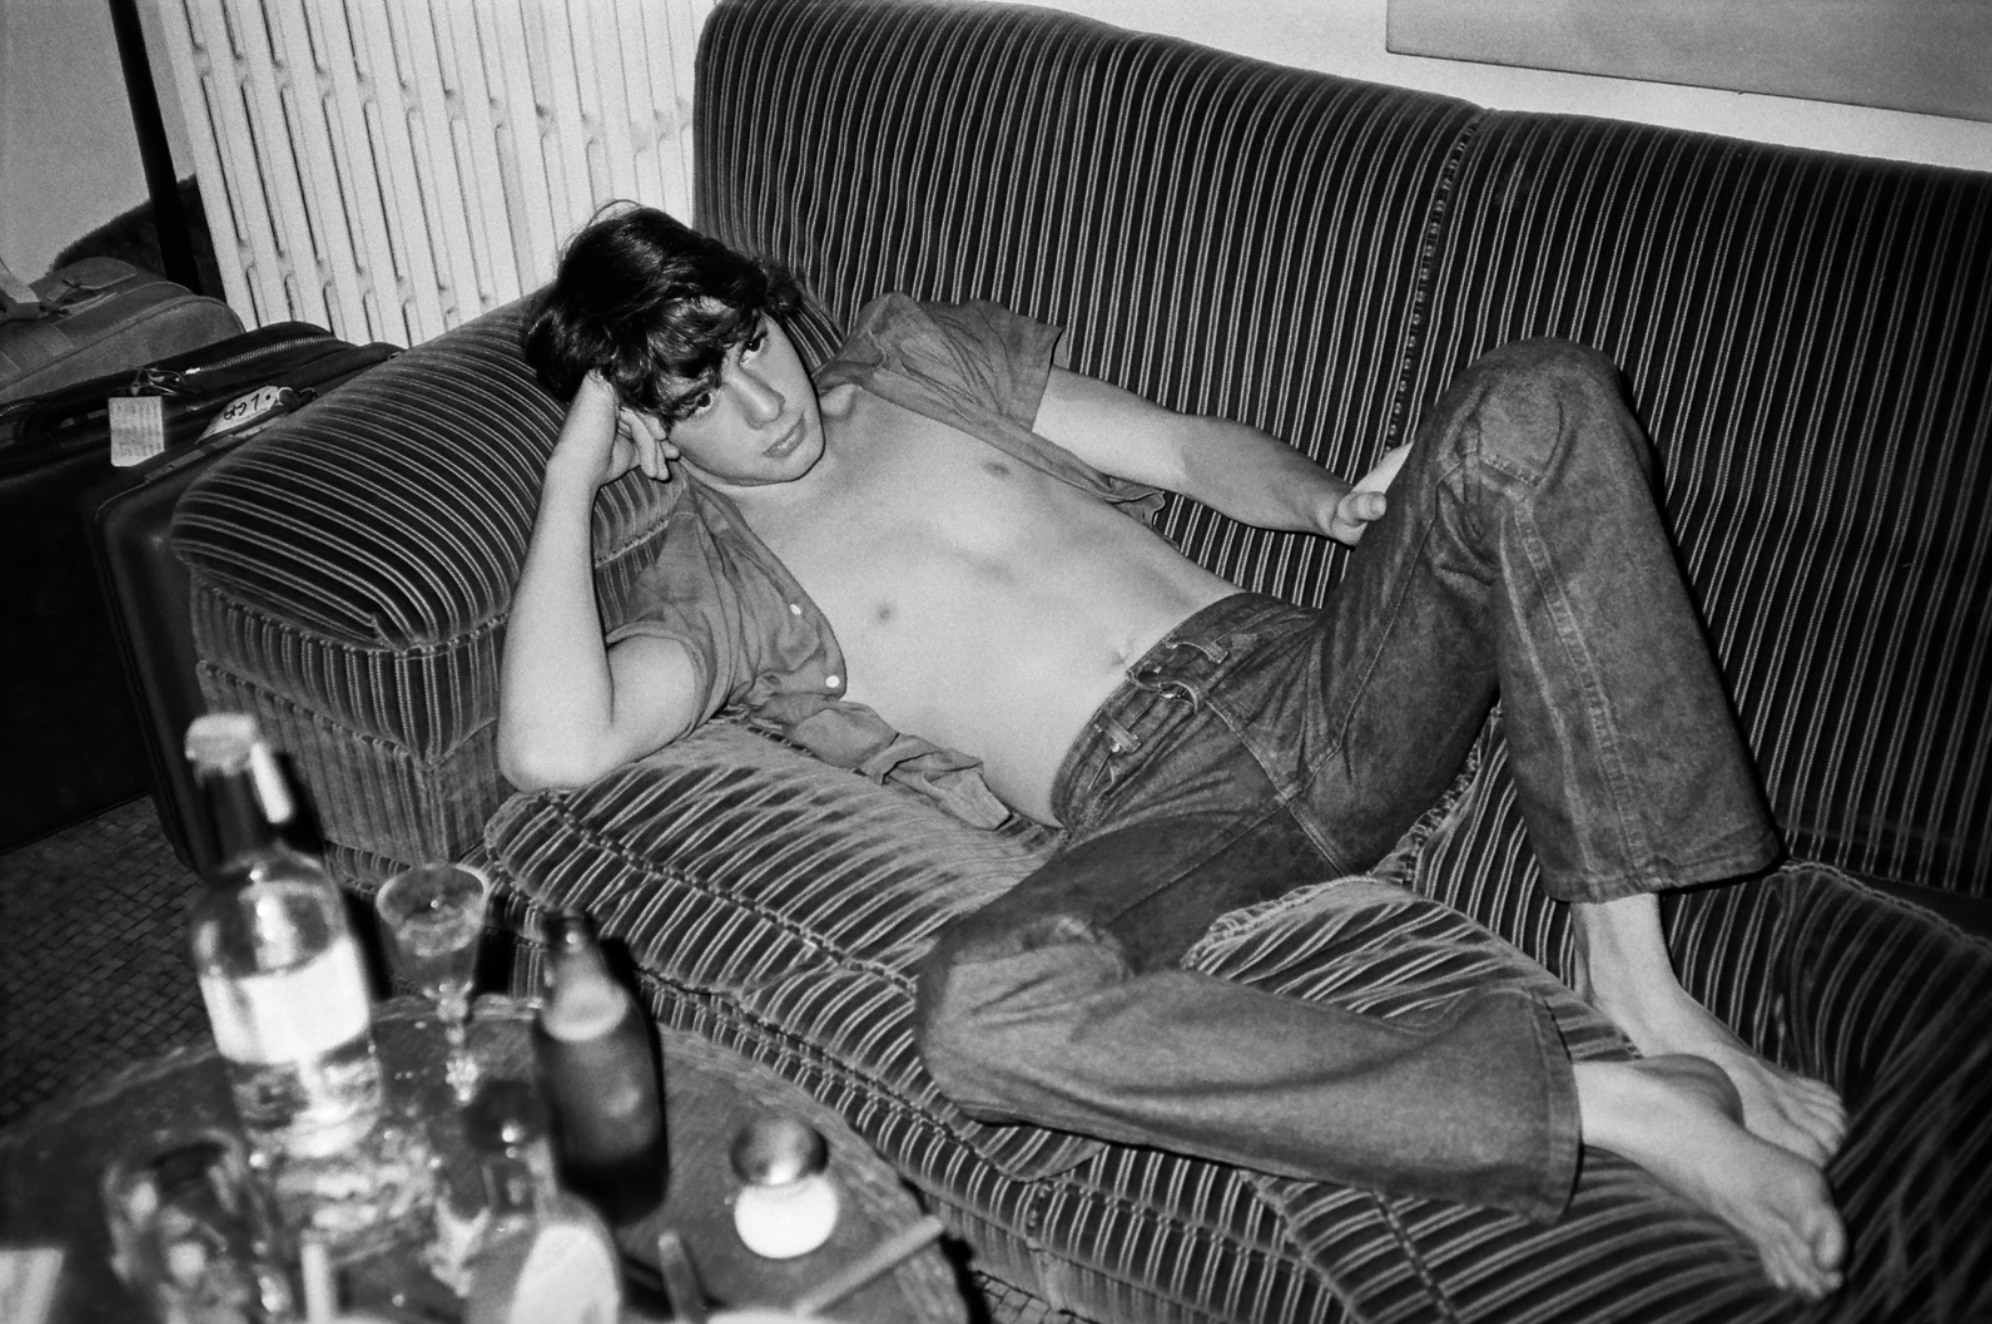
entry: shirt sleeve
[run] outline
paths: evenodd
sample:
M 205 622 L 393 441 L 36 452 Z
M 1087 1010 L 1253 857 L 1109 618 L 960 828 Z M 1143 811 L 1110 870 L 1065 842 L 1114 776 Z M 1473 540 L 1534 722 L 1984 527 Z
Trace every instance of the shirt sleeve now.
M 984 300 L 958 304 L 920 302 L 898 293 L 883 295 L 864 306 L 837 356 L 818 373 L 820 388 L 851 382 L 867 385 L 876 377 L 890 377 L 929 392 L 935 403 L 957 410 L 987 410 L 1028 429 L 1042 398 L 1061 330 Z
M 1062 330 L 984 300 L 957 304 L 921 302 L 897 293 L 880 296 L 863 308 L 839 353 L 817 375 L 819 390 L 853 383 L 897 404 L 981 438 L 1018 459 L 1142 518 L 1151 516 L 1164 500 L 1158 489 L 1102 472 L 1033 430 Z
M 692 662 L 701 723 L 715 715 L 726 703 L 735 685 L 734 664 L 746 652 L 739 627 L 741 614 L 737 589 L 718 570 L 696 521 L 684 518 L 682 502 L 669 520 L 660 556 L 638 577 L 628 619 L 606 632 L 609 646 L 634 636 L 668 639 L 683 645 Z

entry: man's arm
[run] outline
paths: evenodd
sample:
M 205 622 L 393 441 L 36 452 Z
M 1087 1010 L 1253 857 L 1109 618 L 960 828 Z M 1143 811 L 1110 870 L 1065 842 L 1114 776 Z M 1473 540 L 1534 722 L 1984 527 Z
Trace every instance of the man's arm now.
M 700 715 L 694 667 L 686 647 L 673 640 L 639 636 L 606 645 L 593 587 L 591 535 L 592 506 L 599 487 L 635 467 L 662 479 L 674 451 L 649 422 L 619 407 L 613 390 L 592 373 L 578 392 L 546 470 L 540 505 L 504 639 L 497 742 L 500 771 L 521 789 L 582 784 L 689 731 Z
M 1120 387 L 1053 367 L 1033 429 L 1103 472 L 1182 493 L 1253 526 L 1324 534 L 1351 545 L 1359 540 L 1365 527 L 1383 514 L 1386 504 L 1383 492 L 1403 462 L 1406 446 L 1388 451 L 1376 467 L 1353 484 L 1327 472 L 1290 446 L 1260 430 L 1233 421 L 1179 414 Z

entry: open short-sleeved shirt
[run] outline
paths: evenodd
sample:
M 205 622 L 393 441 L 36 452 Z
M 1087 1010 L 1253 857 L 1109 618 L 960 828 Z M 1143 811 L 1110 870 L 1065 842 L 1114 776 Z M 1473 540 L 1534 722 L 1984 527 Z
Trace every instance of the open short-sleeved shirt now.
M 680 471 L 659 557 L 638 579 L 631 619 L 609 632 L 610 644 L 637 635 L 674 639 L 686 647 L 695 668 L 704 718 L 727 713 L 789 740 L 827 762 L 921 792 L 964 821 L 993 828 L 1010 813 L 982 780 L 979 760 L 894 729 L 870 708 L 844 699 L 844 657 L 829 623 L 785 566 L 749 527 L 731 500 Z M 1159 490 L 1105 475 L 1032 430 L 1061 331 L 991 303 L 937 304 L 889 293 L 864 306 L 844 344 L 814 377 L 819 392 L 848 384 L 976 437 L 1021 461 L 1146 520 L 1163 500 Z

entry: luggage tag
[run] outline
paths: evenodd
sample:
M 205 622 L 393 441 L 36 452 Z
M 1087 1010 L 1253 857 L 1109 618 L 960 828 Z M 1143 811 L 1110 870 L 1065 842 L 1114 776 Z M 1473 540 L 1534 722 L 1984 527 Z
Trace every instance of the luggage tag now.
M 166 447 L 165 420 L 166 396 L 178 394 L 179 374 L 149 366 L 138 370 L 123 394 L 107 398 L 107 415 L 110 428 L 111 463 L 115 467 L 135 466 L 162 454 Z
M 233 400 L 211 421 L 197 440 L 201 441 L 220 436 L 248 436 L 301 406 L 310 397 L 292 388 L 267 385 Z
M 110 428 L 111 464 L 115 467 L 128 467 L 140 464 L 164 452 L 166 448 L 164 398 L 160 396 L 114 396 L 107 399 Z

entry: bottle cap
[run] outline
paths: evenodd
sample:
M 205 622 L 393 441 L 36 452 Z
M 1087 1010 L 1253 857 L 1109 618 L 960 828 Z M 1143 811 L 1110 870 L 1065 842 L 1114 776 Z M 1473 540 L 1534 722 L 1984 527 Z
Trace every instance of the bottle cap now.
M 185 757 L 198 767 L 221 770 L 238 769 L 247 764 L 252 749 L 261 737 L 257 721 L 250 715 L 237 712 L 220 712 L 200 715 L 189 725 L 185 739 Z
M 223 712 L 200 715 L 189 726 L 185 740 L 184 754 L 200 776 L 249 771 L 258 801 L 267 819 L 281 828 L 290 823 L 297 809 L 288 782 L 255 717 L 241 712 Z
M 732 1166 L 742 1182 L 756 1186 L 782 1185 L 822 1173 L 827 1165 L 827 1145 L 821 1134 L 801 1120 L 785 1115 L 774 1115 L 755 1119 L 742 1128 L 731 1149 Z
M 594 924 L 585 912 L 575 908 L 565 908 L 547 917 L 544 923 L 544 932 L 548 946 L 557 951 L 569 951 L 592 945 L 595 939 Z

